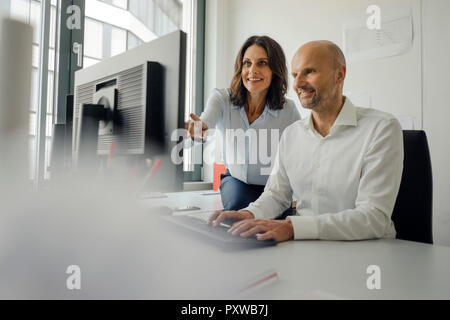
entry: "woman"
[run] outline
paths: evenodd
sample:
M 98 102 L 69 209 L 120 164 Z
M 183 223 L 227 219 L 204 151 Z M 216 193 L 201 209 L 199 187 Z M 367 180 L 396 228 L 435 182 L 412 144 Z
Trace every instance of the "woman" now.
M 253 36 L 245 41 L 236 58 L 234 75 L 229 89 L 214 89 L 207 103 L 205 110 L 200 117 L 192 114 L 188 126 L 189 135 L 194 138 L 194 125 L 195 121 L 201 121 L 202 137 L 195 138 L 203 138 L 209 128 L 217 127 L 221 134 L 223 143 L 223 156 L 227 170 L 227 174 L 221 176 L 220 191 L 224 210 L 238 210 L 246 207 L 260 196 L 263 191 L 270 172 L 272 161 L 267 155 L 275 156 L 279 139 L 283 130 L 292 123 L 300 119 L 300 115 L 293 101 L 284 97 L 287 90 L 287 70 L 284 52 L 277 42 L 266 36 Z

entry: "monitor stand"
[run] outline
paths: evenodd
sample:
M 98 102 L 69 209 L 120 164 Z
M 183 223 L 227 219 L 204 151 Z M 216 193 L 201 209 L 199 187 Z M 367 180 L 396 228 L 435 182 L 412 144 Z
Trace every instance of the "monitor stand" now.
M 78 169 L 85 170 L 89 168 L 93 169 L 98 168 L 99 160 L 97 156 L 97 148 L 99 132 L 99 124 L 102 120 L 106 121 L 107 117 L 107 111 L 103 104 L 83 104 L 81 112 L 82 117 L 81 122 L 79 148 Z

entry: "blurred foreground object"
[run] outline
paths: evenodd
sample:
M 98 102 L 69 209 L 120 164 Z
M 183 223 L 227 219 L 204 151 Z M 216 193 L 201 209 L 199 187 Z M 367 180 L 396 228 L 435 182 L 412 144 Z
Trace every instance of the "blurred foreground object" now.
M 31 26 L 17 21 L 6 18 L 0 18 L 0 155 L 0 189 L 6 187 L 10 188 L 16 183 L 24 183 L 28 177 L 28 168 L 27 164 L 28 156 L 28 133 L 29 115 L 28 113 L 30 101 L 32 58 L 32 40 L 33 30 Z

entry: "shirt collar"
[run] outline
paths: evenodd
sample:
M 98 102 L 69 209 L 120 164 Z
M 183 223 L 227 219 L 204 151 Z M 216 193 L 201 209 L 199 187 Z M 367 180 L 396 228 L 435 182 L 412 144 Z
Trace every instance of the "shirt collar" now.
M 346 126 L 344 125 L 353 126 L 357 127 L 357 119 L 356 108 L 353 104 L 348 97 L 345 97 L 345 101 L 343 106 L 336 119 L 332 127 L 332 129 L 339 126 Z M 301 121 L 305 129 L 314 129 L 312 118 L 311 114 L 305 121 Z
M 268 113 L 274 117 L 278 117 L 279 113 L 279 110 L 275 110 L 271 109 L 270 108 L 268 103 L 266 103 L 265 108 L 262 114 L 264 114 L 264 115 Z M 232 105 L 231 108 L 232 110 L 236 110 L 241 108 L 241 106 Z
M 357 120 L 356 109 L 352 102 L 351 102 L 349 98 L 345 97 L 345 101 L 343 106 L 336 119 L 333 125 L 333 127 L 340 126 L 346 126 L 344 125 L 353 126 L 357 126 Z
M 271 109 L 270 108 L 268 104 L 266 104 L 264 112 L 265 114 L 266 112 L 270 114 L 274 117 L 276 118 L 277 116 L 278 118 L 279 110 L 275 110 Z

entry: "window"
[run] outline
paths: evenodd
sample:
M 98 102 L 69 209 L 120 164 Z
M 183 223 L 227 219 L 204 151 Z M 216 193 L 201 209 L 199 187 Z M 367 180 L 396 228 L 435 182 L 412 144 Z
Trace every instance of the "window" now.
M 41 102 L 46 100 L 46 106 L 42 109 L 45 113 L 46 125 L 44 146 L 45 162 L 45 169 L 49 166 L 50 161 L 52 124 L 53 118 L 53 103 L 55 71 L 56 25 L 57 0 L 51 0 L 50 14 L 48 18 L 49 28 L 49 41 L 48 62 L 43 64 L 41 53 L 41 35 L 42 21 L 45 20 L 42 14 L 41 0 L 9 0 L 9 12 L 11 17 L 30 24 L 34 27 L 33 41 L 31 94 L 30 109 L 29 151 L 29 175 L 32 180 L 36 177 L 36 165 L 39 155 L 36 153 L 38 149 L 39 123 L 38 118 L 39 106 Z M 41 65 L 45 66 L 47 74 L 47 90 L 45 99 L 39 101 L 39 92 L 41 88 L 46 88 L 40 84 L 40 72 Z M 48 171 L 44 170 L 45 178 L 49 177 Z
M 62 97 L 72 92 L 74 67 L 71 61 L 70 71 L 58 72 L 58 64 L 62 56 L 71 56 L 68 52 L 72 47 L 59 44 L 60 34 L 64 35 L 67 21 L 61 21 L 61 8 L 77 2 L 84 12 L 84 29 L 83 66 L 88 67 L 105 59 L 122 53 L 139 45 L 181 28 L 188 34 L 188 66 L 194 66 L 192 58 L 195 57 L 194 39 L 193 26 L 197 16 L 192 15 L 194 4 L 200 2 L 204 4 L 204 0 L 72 0 L 67 2 L 60 0 L 8 0 L 0 6 L 10 12 L 10 16 L 30 24 L 34 27 L 32 73 L 32 87 L 30 107 L 29 150 L 30 150 L 29 163 L 30 178 L 36 181 L 50 178 L 49 166 L 50 162 L 53 123 L 66 112 L 59 113 Z M 187 80 L 187 114 L 193 111 L 195 85 L 189 82 L 196 80 L 191 73 Z M 48 38 L 48 46 L 42 47 L 43 38 Z M 66 84 L 61 82 L 70 77 Z M 194 68 L 188 68 L 191 72 L 195 72 Z
M 83 64 L 85 68 L 98 62 L 126 51 L 144 43 L 178 29 L 182 29 L 183 3 L 177 0 L 106 0 L 102 1 L 98 0 L 90 0 L 86 2 L 86 11 L 84 41 L 84 55 Z
M 200 1 L 188 0 L 136 0 L 122 1 L 106 0 L 102 1 L 90 0 L 86 2 L 86 11 L 84 41 L 84 67 L 88 67 L 105 59 L 133 48 L 141 44 L 179 29 L 187 33 L 188 44 L 187 61 L 186 104 L 186 116 L 193 112 L 198 113 L 195 109 L 196 71 L 196 63 L 195 59 L 197 27 L 195 23 L 197 19 L 196 5 Z M 184 171 L 200 170 L 189 164 L 194 163 L 194 156 L 201 157 L 201 147 L 194 152 L 189 149 L 184 151 Z M 198 180 L 201 176 L 197 174 L 197 179 L 190 177 L 189 180 Z

